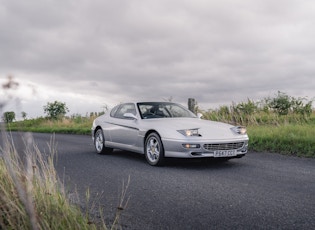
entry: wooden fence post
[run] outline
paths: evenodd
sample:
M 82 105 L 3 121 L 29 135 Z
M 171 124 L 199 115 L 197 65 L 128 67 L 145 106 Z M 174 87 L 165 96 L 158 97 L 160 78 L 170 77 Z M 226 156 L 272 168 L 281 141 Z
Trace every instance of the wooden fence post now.
M 195 113 L 195 110 L 196 102 L 194 98 L 188 98 L 188 109 L 194 113 Z

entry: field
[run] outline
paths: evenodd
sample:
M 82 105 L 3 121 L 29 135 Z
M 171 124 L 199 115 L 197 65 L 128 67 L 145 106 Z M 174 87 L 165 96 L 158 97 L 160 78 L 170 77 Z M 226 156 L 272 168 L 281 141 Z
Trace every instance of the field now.
M 236 125 L 243 125 L 247 127 L 248 134 L 250 139 L 249 144 L 249 151 L 270 152 L 275 152 L 288 155 L 292 155 L 302 157 L 315 157 L 315 114 L 313 111 L 309 116 L 292 114 L 284 115 L 279 115 L 275 113 L 267 113 L 262 111 L 253 114 L 235 113 L 227 112 L 227 109 L 221 109 L 213 111 L 201 111 L 203 114 L 203 118 L 206 119 L 225 122 Z M 52 133 L 63 133 L 89 135 L 94 116 L 88 117 L 75 116 L 70 118 L 65 118 L 58 120 L 53 120 L 45 118 L 40 118 L 10 123 L 8 125 L 8 129 L 14 131 L 26 131 Z

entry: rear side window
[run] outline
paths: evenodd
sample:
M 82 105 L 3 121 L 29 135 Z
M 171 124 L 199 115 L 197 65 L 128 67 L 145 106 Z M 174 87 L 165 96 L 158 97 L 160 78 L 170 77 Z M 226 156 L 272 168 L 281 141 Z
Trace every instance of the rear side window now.
M 111 110 L 110 115 L 111 117 L 115 117 L 115 114 L 120 105 L 118 105 Z
M 127 113 L 131 113 L 135 115 L 136 115 L 136 110 L 135 105 L 131 103 L 126 103 L 128 104 L 122 104 L 116 108 L 116 106 L 113 110 L 115 109 L 115 111 L 112 111 L 110 115 L 113 117 L 123 119 L 130 119 L 123 116 L 125 115 L 123 114 Z

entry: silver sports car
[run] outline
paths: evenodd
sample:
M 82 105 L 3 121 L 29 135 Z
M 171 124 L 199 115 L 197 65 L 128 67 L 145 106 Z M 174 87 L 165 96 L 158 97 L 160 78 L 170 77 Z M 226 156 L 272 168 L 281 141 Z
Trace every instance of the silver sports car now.
M 126 103 L 115 106 L 110 112 L 98 117 L 93 122 L 92 129 L 92 137 L 97 153 L 102 154 L 111 152 L 115 149 L 125 150 L 140 153 L 145 155 L 147 162 L 151 165 L 162 165 L 166 157 L 189 158 L 211 157 L 224 159 L 237 158 L 243 157 L 247 152 L 249 138 L 248 138 L 245 127 L 237 126 L 233 126 L 228 124 L 201 119 L 201 114 L 197 116 L 181 105 L 170 102 L 138 102 L 134 103 Z

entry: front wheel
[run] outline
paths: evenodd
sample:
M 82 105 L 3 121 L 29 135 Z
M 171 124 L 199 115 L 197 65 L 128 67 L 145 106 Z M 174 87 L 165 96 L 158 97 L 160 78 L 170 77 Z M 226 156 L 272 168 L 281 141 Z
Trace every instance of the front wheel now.
M 94 135 L 94 145 L 97 153 L 100 154 L 104 154 L 112 152 L 114 150 L 111 148 L 105 147 L 105 140 L 104 135 L 102 129 L 98 128 Z
M 161 166 L 164 162 L 164 149 L 160 138 L 158 134 L 156 133 L 150 133 L 146 139 L 145 143 L 145 147 L 144 152 L 145 150 L 145 156 L 148 163 L 153 166 Z

